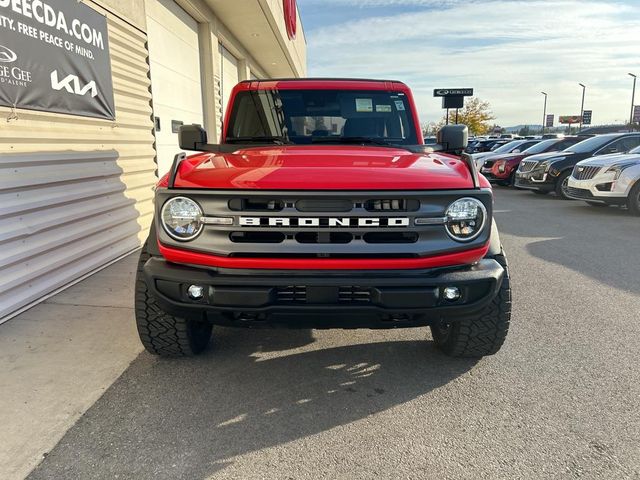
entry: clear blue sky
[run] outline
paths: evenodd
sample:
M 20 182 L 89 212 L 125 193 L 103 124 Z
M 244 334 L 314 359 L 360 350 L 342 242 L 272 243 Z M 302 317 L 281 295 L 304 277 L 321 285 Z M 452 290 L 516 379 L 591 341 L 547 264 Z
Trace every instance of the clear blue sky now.
M 591 0 L 532 1 L 506 0 L 298 0 L 308 45 L 309 76 L 328 76 L 390 78 L 404 81 L 413 89 L 423 122 L 437 120 L 441 117 L 440 101 L 432 97 L 433 88 L 474 87 L 478 97 L 491 103 L 498 124 L 505 126 L 540 123 L 542 116 L 542 89 L 549 94 L 548 113 L 559 115 L 580 114 L 581 82 L 587 85 L 585 108 L 593 110 L 593 123 L 623 122 L 629 115 L 632 81 L 627 72 L 640 74 L 640 0 L 613 1 Z M 635 102 L 640 105 L 640 81 Z

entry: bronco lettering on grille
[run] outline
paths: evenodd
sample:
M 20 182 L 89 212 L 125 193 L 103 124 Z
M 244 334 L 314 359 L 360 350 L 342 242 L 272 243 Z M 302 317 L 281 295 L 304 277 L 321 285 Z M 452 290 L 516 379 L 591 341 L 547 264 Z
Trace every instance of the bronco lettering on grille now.
M 239 225 L 251 227 L 352 227 L 408 227 L 410 222 L 408 217 L 365 217 L 361 218 L 347 217 L 239 217 Z

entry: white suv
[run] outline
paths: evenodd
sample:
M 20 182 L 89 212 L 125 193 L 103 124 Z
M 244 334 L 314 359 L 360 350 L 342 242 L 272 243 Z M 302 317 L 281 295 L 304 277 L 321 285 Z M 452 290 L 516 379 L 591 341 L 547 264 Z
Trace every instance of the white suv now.
M 616 154 L 593 157 L 579 162 L 574 168 L 568 182 L 567 193 L 569 197 L 585 201 L 591 205 L 626 205 L 633 214 L 640 215 L 640 146 L 624 154 Z

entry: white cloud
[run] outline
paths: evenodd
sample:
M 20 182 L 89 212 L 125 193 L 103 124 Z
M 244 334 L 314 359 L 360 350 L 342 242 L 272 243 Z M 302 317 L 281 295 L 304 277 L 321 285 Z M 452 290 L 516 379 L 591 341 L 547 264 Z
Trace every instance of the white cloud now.
M 640 37 L 640 5 L 597 1 L 585 2 L 576 0 L 519 2 L 499 1 L 477 3 L 428 0 L 390 0 L 392 4 L 447 5 L 447 8 L 421 10 L 362 19 L 307 31 L 311 76 L 355 76 L 402 79 L 413 88 L 423 120 L 433 120 L 441 116 L 439 100 L 431 98 L 434 87 L 474 87 L 478 96 L 490 102 L 500 124 L 540 123 L 542 115 L 542 89 L 549 93 L 548 112 L 557 114 L 579 114 L 581 90 L 578 81 L 587 84 L 586 109 L 592 109 L 594 123 L 622 122 L 628 115 L 632 82 L 627 72 L 640 72 L 638 49 Z M 364 6 L 381 5 L 383 0 L 345 0 L 348 4 Z

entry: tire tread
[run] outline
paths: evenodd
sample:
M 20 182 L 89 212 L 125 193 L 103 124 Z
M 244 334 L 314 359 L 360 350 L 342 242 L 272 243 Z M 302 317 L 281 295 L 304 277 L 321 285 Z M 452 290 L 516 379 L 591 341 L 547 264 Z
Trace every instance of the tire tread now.
M 204 343 L 202 339 L 194 338 L 193 326 L 190 321 L 169 314 L 162 310 L 150 294 L 143 273 L 143 267 L 151 256 L 144 246 L 141 252 L 138 263 L 135 286 L 135 311 L 136 325 L 141 342 L 147 351 L 153 354 L 165 357 L 179 357 L 196 355 L 206 348 L 209 339 Z

